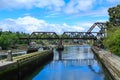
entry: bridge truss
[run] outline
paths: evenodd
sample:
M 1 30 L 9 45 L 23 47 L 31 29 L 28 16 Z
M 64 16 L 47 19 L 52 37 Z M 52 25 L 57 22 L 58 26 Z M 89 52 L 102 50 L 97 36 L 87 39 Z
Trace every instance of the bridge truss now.
M 91 26 L 87 32 L 88 33 L 92 32 L 92 31 L 95 27 L 99 27 L 100 30 L 98 31 L 99 33 L 98 32 L 97 36 L 106 37 L 107 36 L 106 23 L 101 22 L 97 22 L 95 23 Z
M 88 32 L 90 33 L 84 32 L 65 32 L 63 33 L 61 38 L 64 39 L 78 39 L 89 40 L 87 39 L 92 40 L 90 39 L 96 40 L 97 39 L 96 35 L 97 37 L 98 32 Z
M 34 32 L 27 38 L 20 38 L 23 39 L 35 40 L 34 39 L 36 40 L 39 39 L 43 40 L 46 39 L 50 40 L 48 39 L 59 39 L 59 36 L 54 32 Z
M 106 35 L 106 24 L 101 22 L 97 22 L 93 24 L 87 32 L 65 32 L 60 36 L 59 36 L 54 32 L 33 32 L 29 37 L 25 38 L 20 38 L 20 40 L 27 40 L 27 41 L 29 45 L 30 40 L 39 40 L 37 39 L 44 40 L 51 40 L 55 39 L 59 40 L 70 39 L 76 39 L 91 40 L 97 40 L 105 37 Z M 92 31 L 95 27 L 99 27 L 101 29 L 97 32 L 92 32 Z

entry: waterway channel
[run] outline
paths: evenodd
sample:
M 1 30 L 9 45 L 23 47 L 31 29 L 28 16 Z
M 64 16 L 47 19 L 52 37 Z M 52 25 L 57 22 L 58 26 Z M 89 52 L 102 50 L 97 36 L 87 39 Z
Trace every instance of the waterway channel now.
M 27 80 L 112 80 L 108 78 L 107 77 L 104 72 L 104 71 L 101 66 L 100 64 L 91 50 L 91 47 L 89 46 L 72 46 L 68 47 L 65 47 L 64 51 L 58 51 L 54 50 L 54 55 L 53 60 L 46 64 L 45 66 L 41 67 L 36 71 L 32 74 L 28 76 L 28 77 L 24 79 Z

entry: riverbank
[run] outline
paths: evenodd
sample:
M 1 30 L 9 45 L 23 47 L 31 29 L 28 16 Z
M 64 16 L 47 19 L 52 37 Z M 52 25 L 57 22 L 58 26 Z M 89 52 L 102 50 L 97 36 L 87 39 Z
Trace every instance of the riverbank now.
M 33 70 L 37 68 L 36 67 L 44 64 L 51 59 L 52 59 L 53 55 L 53 52 L 49 50 L 45 50 L 45 51 L 36 52 L 28 54 L 20 55 L 22 56 L 13 57 L 13 61 L 6 61 L 6 59 L 2 60 L 0 60 L 0 80 L 22 80 L 22 76 L 23 77 L 26 75 L 30 74 L 30 72 L 35 71 Z
M 13 54 L 22 53 L 20 54 L 25 53 L 26 53 L 27 49 L 11 49 Z M 0 50 L 0 55 L 7 55 L 8 53 L 7 54 L 8 50 Z
M 116 80 L 120 80 L 120 57 L 117 56 L 109 52 L 102 49 L 100 49 L 96 47 L 92 47 L 93 52 L 98 56 L 103 64 L 108 70 L 114 78 Z

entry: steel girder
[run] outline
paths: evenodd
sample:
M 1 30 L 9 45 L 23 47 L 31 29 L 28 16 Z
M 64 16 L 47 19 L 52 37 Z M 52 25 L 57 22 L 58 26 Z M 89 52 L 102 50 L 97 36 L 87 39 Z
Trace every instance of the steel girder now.
M 82 40 L 95 39 L 93 40 L 105 37 L 106 31 L 106 24 L 102 22 L 97 22 L 93 24 L 87 32 L 64 32 L 60 38 L 55 32 L 33 32 L 29 37 L 25 38 L 19 38 L 22 40 L 28 40 L 26 41 L 33 40 L 38 40 L 39 39 L 44 40 L 59 39 L 84 39 Z M 92 31 L 95 27 L 99 27 L 100 28 L 99 32 L 92 32 Z

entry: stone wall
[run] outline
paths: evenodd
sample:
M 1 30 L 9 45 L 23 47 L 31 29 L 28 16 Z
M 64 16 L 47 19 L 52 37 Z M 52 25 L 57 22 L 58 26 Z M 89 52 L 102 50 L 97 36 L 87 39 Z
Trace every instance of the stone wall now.
M 22 80 L 22 78 L 23 78 L 27 75 L 28 75 L 34 71 L 39 67 L 43 65 L 49 61 L 53 58 L 53 52 L 49 50 L 49 52 L 47 49 L 46 51 L 36 52 L 28 54 L 23 55 L 16 57 L 13 58 L 13 62 L 11 64 L 3 65 L 5 66 L 0 66 L 0 80 Z

